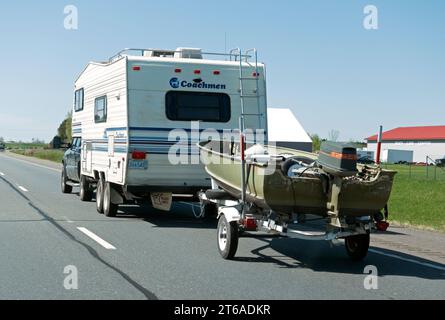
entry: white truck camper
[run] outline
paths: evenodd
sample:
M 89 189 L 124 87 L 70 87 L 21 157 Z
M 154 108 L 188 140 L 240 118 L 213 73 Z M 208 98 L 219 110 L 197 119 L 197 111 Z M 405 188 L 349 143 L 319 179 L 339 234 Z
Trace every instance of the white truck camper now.
M 72 125 L 73 138 L 80 145 L 79 178 L 81 200 L 90 200 L 96 188 L 97 211 L 114 217 L 120 204 L 150 200 L 155 207 L 168 211 L 172 202 L 177 199 L 195 201 L 199 191 L 211 188 L 211 181 L 199 160 L 199 150 L 196 145 L 201 139 L 208 139 L 202 133 L 211 129 L 219 133 L 239 128 L 240 117 L 244 116 L 245 128 L 264 130 L 267 141 L 267 112 L 265 66 L 258 62 L 256 50 L 241 51 L 236 49 L 227 54 L 205 53 L 199 49 L 179 48 L 175 50 L 136 49 L 125 49 L 105 62 L 90 62 L 75 83 L 75 94 Z M 176 162 L 175 157 L 178 152 L 189 161 Z

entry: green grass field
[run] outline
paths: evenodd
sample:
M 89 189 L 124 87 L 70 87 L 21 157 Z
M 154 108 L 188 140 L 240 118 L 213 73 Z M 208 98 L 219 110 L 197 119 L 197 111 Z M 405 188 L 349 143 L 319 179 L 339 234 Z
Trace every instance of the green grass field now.
M 398 171 L 395 180 L 389 204 L 390 220 L 396 221 L 403 224 L 429 228 L 441 231 L 445 231 L 445 170 L 431 166 L 429 168 L 412 166 L 398 165 L 387 165 L 386 168 Z
M 40 148 L 27 148 L 25 149 L 11 149 L 10 151 L 14 153 L 26 156 L 28 156 L 51 161 L 61 163 L 63 158 L 64 152 L 63 150 L 48 150 Z
M 20 149 L 24 150 L 25 149 L 42 149 L 46 146 L 45 144 L 27 143 L 6 143 L 6 148 L 12 151 L 13 150 Z

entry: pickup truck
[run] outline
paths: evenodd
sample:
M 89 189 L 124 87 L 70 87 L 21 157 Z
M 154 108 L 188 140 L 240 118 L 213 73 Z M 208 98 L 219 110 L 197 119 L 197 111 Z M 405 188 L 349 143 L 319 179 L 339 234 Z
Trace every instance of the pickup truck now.
M 71 144 L 69 144 L 62 161 L 61 188 L 63 193 L 71 193 L 74 186 L 80 186 L 80 190 L 79 194 L 81 201 L 91 201 L 93 197 L 93 192 L 92 185 L 87 181 L 82 181 L 80 173 L 81 148 L 82 142 L 82 138 L 74 138 Z

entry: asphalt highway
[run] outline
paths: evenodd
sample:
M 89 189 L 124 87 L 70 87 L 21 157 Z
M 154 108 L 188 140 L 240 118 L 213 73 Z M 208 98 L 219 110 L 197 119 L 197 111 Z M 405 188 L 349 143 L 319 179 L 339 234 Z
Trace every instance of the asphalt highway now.
M 355 263 L 348 258 L 342 242 L 311 242 L 259 234 L 241 238 L 235 261 L 225 261 L 218 254 L 216 240 L 216 220 L 195 220 L 190 204 L 176 203 L 172 213 L 163 213 L 149 207 L 122 206 L 116 219 L 97 214 L 94 202 L 84 203 L 79 200 L 76 187 L 72 194 L 65 195 L 60 192 L 60 165 L 15 156 L 2 152 L 0 159 L 0 299 L 209 299 L 213 300 L 240 299 L 445 299 L 445 235 L 438 233 L 400 228 L 392 228 L 386 234 L 373 234 L 370 252 L 364 261 Z M 377 271 L 377 288 L 365 288 L 368 274 L 364 273 L 367 266 L 374 266 Z

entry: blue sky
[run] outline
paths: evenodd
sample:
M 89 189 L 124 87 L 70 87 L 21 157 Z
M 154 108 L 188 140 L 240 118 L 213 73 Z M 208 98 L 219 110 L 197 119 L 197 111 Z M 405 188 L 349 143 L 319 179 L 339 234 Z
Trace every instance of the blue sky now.
M 2 96 L 0 104 L 0 135 L 8 139 L 29 140 L 34 137 L 49 141 L 56 132 L 57 126 L 71 107 L 73 82 L 88 61 L 105 59 L 125 47 L 140 47 L 175 48 L 181 46 L 201 47 L 207 51 L 224 51 L 226 33 L 227 47 L 258 48 L 261 60 L 267 64 L 268 78 L 268 98 L 270 107 L 290 107 L 308 132 L 326 137 L 331 129 L 339 130 L 342 140 L 361 139 L 376 132 L 379 123 L 387 129 L 399 126 L 445 124 L 445 1 L 381 0 L 241 1 L 134 1 L 19 1 L 2 2 L 0 9 L 0 81 Z M 379 29 L 370 31 L 363 28 L 363 8 L 369 3 L 379 8 Z M 79 31 L 66 31 L 63 26 L 65 5 L 75 4 L 79 11 Z

